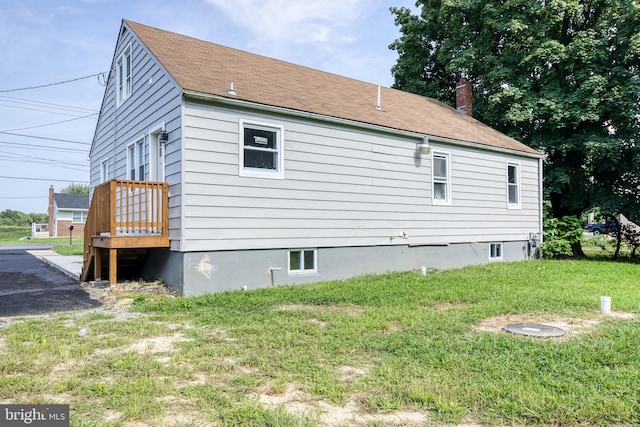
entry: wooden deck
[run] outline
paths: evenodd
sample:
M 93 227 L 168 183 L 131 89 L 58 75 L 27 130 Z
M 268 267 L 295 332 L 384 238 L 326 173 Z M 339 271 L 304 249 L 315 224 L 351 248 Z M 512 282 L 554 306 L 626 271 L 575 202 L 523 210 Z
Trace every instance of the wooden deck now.
M 103 251 L 107 251 L 109 267 L 109 282 L 113 284 L 117 283 L 118 250 L 133 249 L 166 248 L 170 246 L 168 231 L 168 187 L 166 182 L 158 182 L 123 180 L 112 180 L 95 187 L 84 231 L 84 255 L 81 281 L 101 279 Z

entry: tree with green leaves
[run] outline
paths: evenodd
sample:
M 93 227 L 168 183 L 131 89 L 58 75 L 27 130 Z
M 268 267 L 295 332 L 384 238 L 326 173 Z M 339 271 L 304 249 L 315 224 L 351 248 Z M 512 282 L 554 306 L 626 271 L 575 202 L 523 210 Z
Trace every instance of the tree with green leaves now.
M 586 209 L 598 205 L 603 213 L 614 214 L 622 211 L 632 220 L 640 217 L 640 0 L 418 0 L 419 14 L 414 15 L 406 8 L 391 8 L 402 36 L 389 46 L 400 55 L 392 70 L 396 88 L 435 98 L 453 105 L 456 83 L 461 76 L 468 78 L 474 86 L 474 116 L 485 123 L 547 154 L 545 165 L 545 191 L 551 202 L 553 217 L 578 216 Z
M 88 184 L 77 184 L 73 183 L 65 187 L 60 190 L 60 193 L 69 194 L 89 194 L 90 190 L 90 188 Z

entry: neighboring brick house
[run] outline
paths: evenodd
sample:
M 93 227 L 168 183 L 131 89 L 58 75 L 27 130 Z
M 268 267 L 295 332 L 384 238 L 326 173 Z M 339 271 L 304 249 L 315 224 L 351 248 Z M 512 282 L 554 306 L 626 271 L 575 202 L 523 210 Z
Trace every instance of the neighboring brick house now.
M 49 220 L 49 237 L 69 236 L 69 226 L 73 225 L 72 235 L 75 237 L 83 236 L 85 224 L 89 209 L 89 203 L 90 199 L 88 194 L 74 194 L 54 193 L 54 186 L 50 186 L 49 193 L 49 206 L 48 210 Z

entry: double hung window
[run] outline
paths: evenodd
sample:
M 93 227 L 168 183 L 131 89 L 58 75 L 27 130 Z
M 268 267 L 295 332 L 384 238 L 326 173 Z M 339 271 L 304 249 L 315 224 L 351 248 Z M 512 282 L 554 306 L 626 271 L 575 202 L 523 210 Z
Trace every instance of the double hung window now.
M 127 147 L 127 179 L 134 180 L 145 180 L 145 161 L 144 138 L 141 138 Z
M 521 207 L 520 194 L 520 165 L 517 163 L 507 163 L 507 199 L 508 207 L 517 209 Z
M 258 176 L 276 178 L 284 178 L 283 164 L 284 151 L 283 144 L 283 126 L 278 126 L 240 121 L 240 150 L 239 154 L 240 160 L 239 171 L 241 176 Z
M 450 161 L 450 156 L 448 153 L 438 152 L 433 152 L 432 160 L 433 182 L 433 204 L 451 204 L 451 184 Z
M 118 58 L 116 62 L 116 102 L 118 106 L 120 104 L 131 95 L 132 91 L 132 53 L 131 55 L 132 49 L 130 45 L 129 45 Z

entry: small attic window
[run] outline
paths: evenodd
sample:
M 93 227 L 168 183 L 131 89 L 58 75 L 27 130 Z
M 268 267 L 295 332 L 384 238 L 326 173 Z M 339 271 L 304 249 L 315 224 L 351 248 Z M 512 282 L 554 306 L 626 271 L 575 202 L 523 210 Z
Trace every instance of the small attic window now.
M 127 99 L 132 94 L 132 75 L 133 71 L 132 56 L 132 48 L 130 44 L 118 58 L 116 62 L 116 104 L 119 105 Z

